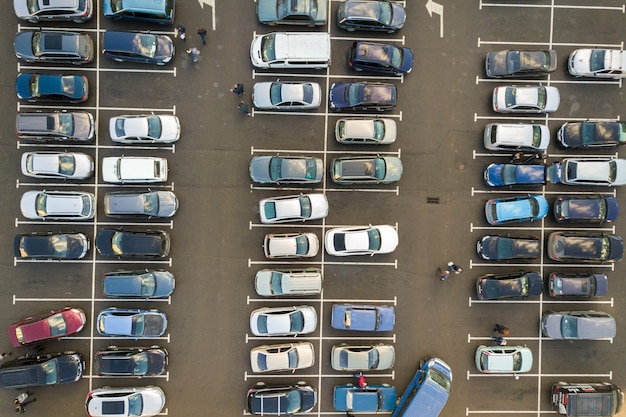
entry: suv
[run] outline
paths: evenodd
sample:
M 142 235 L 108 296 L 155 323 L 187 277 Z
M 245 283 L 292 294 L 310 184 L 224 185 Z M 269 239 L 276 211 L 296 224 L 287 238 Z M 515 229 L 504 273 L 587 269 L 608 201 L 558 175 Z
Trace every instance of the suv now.
M 160 218 L 165 218 L 174 216 L 178 208 L 179 203 L 177 198 L 173 192 L 169 191 L 149 191 L 131 191 L 109 192 L 105 193 L 104 200 L 104 211 L 107 217 L 136 217 L 151 218 L 155 217 Z
M 308 385 L 304 382 L 299 382 L 295 385 L 267 386 L 263 383 L 258 383 L 256 386 L 249 389 L 247 395 L 247 411 L 252 414 L 259 415 L 269 414 L 278 416 L 285 415 L 291 415 L 295 413 L 305 413 L 311 411 L 315 406 L 317 402 L 317 394 L 314 388 Z
M 494 151 L 518 152 L 516 151 L 542 152 L 547 149 L 550 141 L 550 133 L 547 126 L 538 124 L 507 124 L 493 123 L 487 125 L 484 130 L 484 145 L 486 149 Z
M 170 248 L 170 238 L 168 232 L 157 230 L 126 231 L 111 229 L 105 229 L 98 232 L 95 243 L 98 253 L 104 256 L 147 258 L 163 258 L 168 256 Z
M 38 23 L 41 21 L 72 21 L 76 23 L 82 23 L 92 18 L 93 8 L 92 0 L 51 0 L 43 1 L 21 0 L 13 0 L 14 10 L 17 17 L 32 23 Z
M 60 63 L 85 64 L 89 63 L 93 60 L 94 50 L 93 43 L 90 37 L 87 33 L 54 31 L 21 31 L 16 34 L 14 42 L 14 50 L 17 58 L 29 63 L 35 62 L 48 63 Z
M 128 157 L 123 156 L 119 157 L 105 157 L 102 161 L 102 173 L 104 182 L 115 183 L 158 183 L 167 181 L 168 171 L 167 159 L 159 157 Z
M 66 141 L 80 141 L 87 142 L 93 140 L 95 135 L 95 126 L 94 119 L 91 113 L 85 112 L 58 112 L 46 113 L 36 112 L 34 113 L 19 113 L 16 117 L 16 131 L 18 138 L 30 140 L 47 141 L 47 140 Z
M 402 28 L 405 22 L 406 14 L 404 7 L 398 2 L 392 2 L 385 0 L 374 1 L 354 0 L 348 0 L 340 3 L 337 12 L 337 23 L 339 27 L 349 31 L 359 30 L 374 31 L 383 31 L 391 33 Z
M 81 379 L 85 366 L 85 362 L 78 353 L 70 352 L 64 353 L 54 353 L 33 355 L 29 354 L 17 358 L 11 361 L 3 362 L 0 368 L 0 388 L 9 389 L 16 389 L 39 386 L 48 386 L 75 382 Z
M 338 111 L 386 111 L 395 108 L 397 104 L 397 89 L 395 85 L 386 83 L 370 82 L 341 82 L 332 84 L 329 93 L 329 106 L 331 110 Z
M 357 71 L 368 71 L 387 74 L 407 74 L 412 71 L 413 61 L 413 51 L 409 48 L 403 47 L 399 47 L 389 44 L 385 44 L 370 42 L 356 41 L 352 43 L 348 56 L 348 66 Z
M 168 352 L 164 349 L 157 346 L 151 346 L 150 348 L 136 347 L 122 347 L 110 346 L 105 349 L 96 352 L 93 365 L 95 371 L 98 375 L 113 376 L 135 376 L 139 377 L 148 376 L 157 376 L 164 373 L 168 360 Z
M 105 17 L 112 18 L 116 20 L 124 19 L 125 20 L 144 21 L 166 25 L 170 25 L 174 22 L 175 10 L 175 0 L 104 0 L 103 5 L 103 12 Z
M 106 57 L 119 62 L 125 61 L 151 64 L 164 65 L 173 61 L 175 50 L 174 45 L 172 40 L 169 36 L 150 33 L 136 32 L 110 31 L 106 31 L 103 36 L 103 47 L 102 54 Z
M 175 279 L 173 274 L 168 271 L 162 270 L 146 270 L 122 271 L 118 271 L 105 273 L 103 285 L 104 289 L 104 296 L 108 298 L 128 298 L 132 299 L 139 298 L 143 298 L 147 299 L 168 297 L 173 291 L 175 287 Z
M 88 416 L 93 417 L 119 417 L 136 416 L 149 417 L 158 415 L 164 407 L 166 399 L 163 390 L 157 386 L 147 386 L 143 387 L 106 387 L 93 390 L 87 396 L 85 403 L 85 408 Z
M 608 158 L 582 159 L 572 158 L 567 158 L 562 160 L 562 183 L 569 185 L 608 186 L 620 186 L 626 184 L 626 159 Z
M 255 277 L 255 289 L 258 295 L 263 296 L 297 296 L 316 295 L 321 293 L 323 280 L 321 269 L 313 268 L 301 270 L 265 269 L 258 271 Z
M 616 323 L 614 318 L 606 312 L 590 310 L 588 311 L 563 311 L 559 312 L 549 311 L 542 316 L 541 323 L 541 329 L 544 337 L 554 339 L 572 339 L 577 340 L 606 338 L 611 339 L 615 337 L 616 333 Z

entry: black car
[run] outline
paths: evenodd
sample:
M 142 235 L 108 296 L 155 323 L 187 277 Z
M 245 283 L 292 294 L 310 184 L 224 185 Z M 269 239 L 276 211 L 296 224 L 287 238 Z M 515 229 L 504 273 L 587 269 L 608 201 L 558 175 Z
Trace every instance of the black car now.
M 149 218 L 156 217 L 163 218 L 172 217 L 176 212 L 178 208 L 178 200 L 174 193 L 170 191 L 153 191 L 149 190 L 146 191 L 106 192 L 104 198 L 104 211 L 107 216 L 112 217 L 138 217 Z
M 124 347 L 110 346 L 105 349 L 96 352 L 93 365 L 97 375 L 112 376 L 157 376 L 164 373 L 168 362 L 168 352 L 164 349 L 157 346 L 152 346 L 148 348 L 138 347 Z
M 317 394 L 314 388 L 302 382 L 294 385 L 267 386 L 263 383 L 259 383 L 254 387 L 250 388 L 247 394 L 247 408 L 249 413 L 257 415 L 291 415 L 295 413 L 306 413 L 313 409 L 317 402 Z
M 584 121 L 582 122 L 570 122 L 563 124 L 557 133 L 557 138 L 559 142 L 563 147 L 572 148 L 600 148 L 615 147 L 626 143 L 626 122 L 620 121 Z
M 20 73 L 16 79 L 16 93 L 18 98 L 24 100 L 31 102 L 46 102 L 81 103 L 86 101 L 88 97 L 88 81 L 86 77 L 81 75 L 29 74 L 31 73 Z
M 510 77 L 535 77 L 546 76 L 556 70 L 557 62 L 557 55 L 555 50 L 502 50 L 488 53 L 485 61 L 486 73 L 487 77 L 499 78 Z
M 139 257 L 160 258 L 165 257 L 169 254 L 170 246 L 170 238 L 167 232 L 158 230 L 156 231 L 149 230 L 137 231 L 126 231 L 110 229 L 105 229 L 97 233 L 95 244 L 99 254 L 106 256 L 129 257 Z
M 394 45 L 370 42 L 357 41 L 352 43 L 348 56 L 348 66 L 353 69 L 359 71 L 368 71 L 389 74 L 407 74 L 412 71 L 414 53 L 410 48 L 402 47 L 398 47 Z
M 550 259 L 561 262 L 584 263 L 612 263 L 621 260 L 624 254 L 624 243 L 621 237 L 613 234 L 609 234 L 592 232 L 570 231 L 563 231 L 561 232 L 553 232 L 548 236 L 547 249 L 548 255 Z
M 80 354 L 72 352 L 54 353 L 32 355 L 28 354 L 9 361 L 4 360 L 0 366 L 0 388 L 9 389 L 18 389 L 41 386 L 50 386 L 75 382 L 81 379 L 85 368 L 85 363 Z
M 366 111 L 370 110 L 381 111 L 385 111 L 395 108 L 397 104 L 397 89 L 395 85 L 384 83 L 352 82 L 341 82 L 332 84 L 329 94 L 329 102 L 331 110 L 342 111 Z
M 372 1 L 368 0 L 349 0 L 340 2 L 337 13 L 337 22 L 338 26 L 349 31 L 359 30 L 372 31 L 382 31 L 392 33 L 402 28 L 406 19 L 406 13 L 404 7 L 398 2 L 392 2 L 385 0 Z
M 485 275 L 478 278 L 476 284 L 477 297 L 482 300 L 492 300 L 496 299 L 535 296 L 541 295 L 543 283 L 540 273 L 520 271 L 521 272 L 496 275 L 492 274 Z
M 119 62 L 127 61 L 141 63 L 163 65 L 172 62 L 175 50 L 173 42 L 169 36 L 150 33 L 138 32 L 106 31 L 103 36 L 103 48 L 102 52 L 104 56 Z
M 14 254 L 17 259 L 45 259 L 64 260 L 81 259 L 87 254 L 90 245 L 87 236 L 82 233 L 55 233 L 50 232 L 41 234 L 37 233 L 17 235 L 14 240 Z
M 157 298 L 168 297 L 173 291 L 175 287 L 175 279 L 173 274 L 168 271 L 162 270 L 153 270 L 143 269 L 145 270 L 123 271 L 118 271 L 105 273 L 103 285 L 104 289 L 104 296 L 108 298 Z
M 604 274 L 598 274 L 591 272 L 584 272 L 580 273 L 550 273 L 548 284 L 550 296 L 555 297 L 573 297 L 588 298 L 594 296 L 603 296 L 607 294 L 608 290 L 608 277 Z
M 612 222 L 616 220 L 619 214 L 619 204 L 615 197 L 599 195 L 558 195 L 555 201 L 553 209 L 555 220 L 560 223 L 580 222 L 601 224 L 602 223 Z
M 54 63 L 62 63 L 83 64 L 90 63 L 93 59 L 93 43 L 90 37 L 87 33 L 56 31 L 21 31 L 16 34 L 14 42 L 14 51 L 17 58 L 29 63 L 36 62 L 45 63 L 49 62 Z
M 539 258 L 541 253 L 540 239 L 537 237 L 520 237 L 492 235 L 488 235 L 481 238 L 477 243 L 477 253 L 485 260 L 495 261 L 512 260 L 530 260 Z

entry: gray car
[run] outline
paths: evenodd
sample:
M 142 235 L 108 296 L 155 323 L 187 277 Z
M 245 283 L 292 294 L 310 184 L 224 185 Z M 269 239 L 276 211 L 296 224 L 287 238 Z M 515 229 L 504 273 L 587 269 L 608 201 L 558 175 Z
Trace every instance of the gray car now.
M 327 7 L 330 0 L 301 0 L 297 1 L 291 0 L 257 0 L 257 12 L 258 20 L 262 23 L 272 26 L 279 24 L 294 25 L 306 25 L 312 27 L 326 24 L 327 18 Z
M 55 21 L 71 21 L 77 23 L 82 23 L 92 18 L 94 8 L 91 0 L 66 0 L 44 1 L 22 0 L 13 0 L 14 11 L 17 17 L 32 23 Z
M 331 365 L 334 370 L 345 371 L 356 371 L 385 370 L 393 367 L 395 360 L 395 350 L 393 346 L 380 343 L 377 345 L 347 345 L 349 344 L 333 345 L 331 352 Z
M 155 309 L 146 310 L 134 309 L 120 309 L 112 307 L 107 309 L 100 311 L 96 321 L 98 333 L 104 336 L 114 336 L 135 339 L 157 337 L 161 336 L 166 332 L 167 326 L 167 319 L 165 314 Z
M 153 217 L 166 218 L 174 216 L 178 208 L 179 203 L 175 194 L 170 191 L 149 191 L 138 191 L 106 192 L 104 198 L 104 211 L 107 216 L 112 217 L 138 217 L 151 218 Z
M 66 111 L 45 113 L 41 112 L 23 113 L 18 113 L 16 117 L 16 133 L 18 138 L 36 141 L 76 141 L 87 142 L 93 140 L 95 136 L 95 123 L 92 114 L 87 112 L 67 112 Z
M 330 166 L 330 178 L 334 183 L 345 184 L 389 184 L 400 180 L 403 170 L 403 166 L 401 160 L 396 157 L 366 156 L 349 156 L 332 159 Z
M 324 168 L 323 161 L 318 158 L 303 156 L 278 156 L 256 156 L 252 158 L 249 169 L 250 176 L 253 181 L 259 183 L 290 184 L 310 184 L 322 182 Z
M 21 31 L 16 34 L 14 42 L 14 52 L 18 59 L 30 63 L 36 62 L 39 63 L 61 63 L 84 64 L 90 63 L 93 59 L 94 53 L 93 43 L 90 37 L 87 33 L 54 31 Z
M 94 169 L 94 162 L 91 156 L 83 153 L 73 152 L 64 153 L 54 152 L 24 152 L 21 158 L 21 166 L 22 174 L 26 176 L 37 178 L 76 179 L 85 179 L 92 176 Z
M 30 219 L 37 219 L 44 220 L 48 219 L 61 220 L 85 220 L 92 219 L 95 215 L 95 209 L 96 207 L 94 194 L 88 192 L 70 191 L 28 191 L 23 194 L 20 203 L 20 207 L 23 217 Z
M 615 320 L 612 316 L 605 312 L 589 310 L 590 311 L 575 311 L 549 312 L 544 314 L 541 321 L 541 326 L 542 334 L 546 337 L 554 339 L 589 339 L 614 338 L 616 333 L 616 324 Z
M 382 31 L 392 33 L 402 28 L 406 19 L 406 13 L 403 5 L 399 2 L 392 2 L 385 0 L 374 1 L 366 0 L 348 0 L 339 3 L 337 11 L 337 22 L 338 26 L 349 31 L 361 30 L 368 31 Z
M 537 77 L 546 76 L 556 70 L 557 64 L 557 55 L 555 50 L 504 50 L 500 51 L 488 52 L 485 64 L 487 77 L 501 78 L 508 77 Z
M 145 270 L 122 271 L 108 272 L 104 274 L 103 286 L 104 290 L 104 296 L 108 298 L 127 298 L 131 299 L 142 298 L 146 299 L 167 297 L 171 295 L 175 287 L 175 280 L 174 276 L 171 272 L 164 270 L 155 270 L 143 269 Z
M 315 109 L 319 107 L 321 103 L 321 88 L 318 83 L 300 82 L 289 82 L 278 81 L 274 82 L 261 82 L 254 84 L 252 94 L 252 100 L 253 104 L 257 109 L 272 110 L 306 110 Z

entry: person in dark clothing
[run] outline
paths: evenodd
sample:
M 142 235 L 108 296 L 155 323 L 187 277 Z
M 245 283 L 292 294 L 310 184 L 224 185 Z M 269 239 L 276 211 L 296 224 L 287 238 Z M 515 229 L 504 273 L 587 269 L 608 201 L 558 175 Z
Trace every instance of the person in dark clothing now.
M 203 27 L 198 27 L 197 32 L 201 39 L 203 45 L 206 45 L 206 38 L 207 30 Z

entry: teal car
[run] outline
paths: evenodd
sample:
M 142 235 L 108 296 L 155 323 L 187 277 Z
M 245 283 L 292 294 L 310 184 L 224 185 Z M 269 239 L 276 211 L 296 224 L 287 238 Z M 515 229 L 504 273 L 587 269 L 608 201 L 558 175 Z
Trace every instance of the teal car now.
M 387 384 L 377 385 L 368 385 L 364 388 L 360 388 L 350 384 L 334 386 L 333 404 L 336 411 L 355 412 L 389 412 L 395 409 L 397 397 L 396 388 Z
M 512 223 L 533 221 L 543 219 L 547 214 L 549 209 L 549 205 L 545 197 L 535 194 L 529 194 L 525 196 L 519 196 L 500 199 L 492 199 L 487 201 L 485 205 L 485 214 L 488 223 L 492 225 L 499 225 Z
M 260 22 L 272 26 L 279 24 L 298 25 L 306 25 L 310 27 L 326 24 L 327 18 L 327 10 L 328 0 L 258 0 L 257 5 L 257 15 Z

